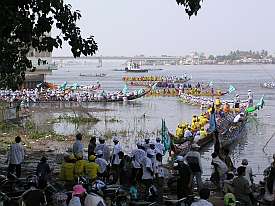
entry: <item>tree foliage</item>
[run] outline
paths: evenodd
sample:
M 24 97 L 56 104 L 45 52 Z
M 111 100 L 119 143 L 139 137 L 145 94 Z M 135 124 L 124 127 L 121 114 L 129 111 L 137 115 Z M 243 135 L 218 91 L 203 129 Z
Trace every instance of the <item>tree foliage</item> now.
M 31 62 L 27 57 L 28 52 L 33 48 L 40 52 L 41 51 L 47 51 L 51 52 L 54 48 L 62 47 L 62 42 L 67 41 L 71 48 L 71 51 L 74 57 L 79 57 L 81 54 L 86 56 L 94 54 L 98 48 L 93 36 L 86 39 L 82 38 L 80 29 L 75 23 L 82 17 L 79 11 L 73 11 L 70 4 L 64 4 L 63 0 L 1 0 L 0 3 L 0 88 L 10 88 L 15 89 L 19 87 L 24 80 L 26 68 L 31 68 Z M 53 26 L 55 26 L 61 33 L 57 36 L 46 35 L 50 33 Z
M 192 15 L 197 15 L 197 14 L 201 7 L 201 5 L 200 5 L 203 0 L 176 0 L 179 5 L 183 5 L 185 8 L 185 12 L 189 15 L 189 19 Z
M 98 48 L 93 36 L 86 39 L 82 38 L 80 28 L 75 24 L 81 17 L 79 10 L 73 11 L 70 4 L 64 4 L 63 0 L 0 0 L 0 88 L 8 88 L 17 89 L 24 81 L 26 69 L 32 67 L 31 61 L 28 59 L 27 55 L 31 48 L 40 52 L 43 51 L 47 51 L 51 52 L 54 48 L 61 48 L 63 42 L 67 41 L 71 47 L 71 51 L 74 57 L 79 57 L 81 54 L 86 56 L 95 54 Z M 197 15 L 198 10 L 201 8 L 200 4 L 202 0 L 176 0 L 179 5 L 183 5 L 187 14 L 191 17 L 193 15 Z M 53 26 L 55 26 L 60 32 L 60 34 L 56 36 L 46 35 L 50 33 Z

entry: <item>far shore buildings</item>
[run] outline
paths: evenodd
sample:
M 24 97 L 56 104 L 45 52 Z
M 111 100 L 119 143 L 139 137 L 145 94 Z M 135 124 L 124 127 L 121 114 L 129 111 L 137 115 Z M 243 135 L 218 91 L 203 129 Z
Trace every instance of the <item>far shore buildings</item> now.
M 52 61 L 52 53 L 47 51 L 39 52 L 34 49 L 31 49 L 28 55 L 29 60 L 33 61 L 32 62 L 32 68 L 26 72 L 24 85 L 23 83 L 22 88 L 36 88 L 37 85 L 45 81 L 45 76 L 46 74 L 50 74 L 52 71 L 57 69 L 57 67 Z

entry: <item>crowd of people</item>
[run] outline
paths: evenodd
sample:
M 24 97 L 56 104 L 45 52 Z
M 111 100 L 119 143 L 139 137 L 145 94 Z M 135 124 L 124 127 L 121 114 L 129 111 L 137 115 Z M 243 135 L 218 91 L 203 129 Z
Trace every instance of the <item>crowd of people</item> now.
M 92 194 L 88 194 L 88 189 L 79 183 L 79 178 L 83 177 L 87 177 L 92 184 L 99 180 L 107 184 L 119 184 L 129 189 L 132 200 L 152 198 L 152 191 L 155 191 L 156 201 L 163 201 L 163 191 L 166 178 L 171 177 L 167 171 L 167 166 L 163 165 L 163 157 L 165 150 L 160 138 L 152 139 L 147 137 L 142 141 L 136 141 L 136 148 L 128 154 L 125 154 L 118 137 L 113 137 L 113 146 L 108 146 L 105 139 L 102 137 L 97 138 L 93 136 L 90 140 L 87 155 L 84 149 L 84 145 L 82 142 L 82 134 L 77 134 L 70 154 L 64 155 L 64 160 L 60 167 L 59 180 L 63 182 L 65 187 L 68 191 L 73 190 L 72 195 L 67 202 L 69 206 L 93 206 L 96 201 L 99 204 L 105 205 L 103 198 Z M 230 157 L 230 151 L 224 148 L 216 151 L 212 155 L 212 159 L 211 163 L 213 170 L 210 180 L 216 185 L 217 189 L 225 194 L 224 198 L 226 205 L 237 200 L 244 205 L 252 206 L 255 201 L 255 196 L 253 193 L 255 186 L 252 169 L 247 159 L 243 159 L 240 166 L 236 167 Z M 211 191 L 205 185 L 202 176 L 204 169 L 201 163 L 201 156 L 199 152 L 199 146 L 193 142 L 191 149 L 185 156 L 177 155 L 173 161 L 172 174 L 176 177 L 177 199 L 188 197 L 198 190 L 201 199 L 192 203 L 192 206 L 212 206 L 208 199 Z M 47 161 L 47 158 L 43 156 L 37 167 L 35 174 L 35 178 L 30 179 L 29 184 L 30 188 L 22 194 L 22 198 L 26 206 L 31 205 L 45 205 L 46 201 L 43 189 L 47 187 L 49 179 L 52 174 L 52 170 Z M 15 143 L 11 145 L 7 158 L 9 178 L 21 177 L 21 165 L 24 161 L 25 151 L 21 143 L 21 139 L 19 136 L 15 138 Z M 265 178 L 263 184 L 264 191 L 263 198 L 266 204 L 270 204 L 274 203 L 275 191 L 275 153 L 272 164 L 265 171 Z

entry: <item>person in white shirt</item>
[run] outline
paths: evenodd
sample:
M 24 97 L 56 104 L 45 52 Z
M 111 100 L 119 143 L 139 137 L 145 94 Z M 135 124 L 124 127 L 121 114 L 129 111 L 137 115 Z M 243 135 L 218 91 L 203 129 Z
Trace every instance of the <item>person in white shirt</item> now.
M 194 138 L 193 142 L 195 143 L 199 143 L 197 142 L 201 139 L 200 132 L 200 131 L 197 131 Z
M 146 157 L 146 153 L 144 147 L 143 147 L 141 142 L 139 140 L 137 143 L 137 149 L 134 149 L 131 154 L 132 160 L 132 168 L 133 166 L 132 173 L 132 177 L 136 182 L 140 182 L 142 177 L 142 160 Z
M 157 136 L 155 145 L 156 153 L 160 153 L 161 155 L 165 155 L 163 154 L 165 149 L 163 144 L 161 143 L 161 139 L 162 138 L 158 137 Z
M 87 193 L 85 188 L 81 185 L 75 185 L 73 188 L 72 198 L 70 201 L 68 206 L 81 206 L 82 204 L 79 205 L 79 203 L 83 203 L 83 206 L 106 206 L 106 204 L 103 199 L 103 198 L 98 195 L 91 193 L 93 194 L 89 194 Z
M 188 140 L 189 139 L 192 137 L 193 137 L 193 135 L 191 131 L 191 128 L 189 127 L 185 130 L 184 134 L 184 138 Z
M 83 156 L 84 152 L 84 145 L 81 143 L 82 139 L 82 135 L 83 134 L 79 133 L 77 134 L 76 135 L 76 140 L 74 144 L 73 145 L 73 149 L 72 147 L 73 153 L 76 157 L 77 156 Z
M 98 150 L 96 154 L 96 158 L 97 157 L 95 161 L 95 163 L 97 163 L 98 164 L 100 168 L 99 175 L 100 176 L 104 178 L 106 177 L 107 170 L 108 164 L 108 163 L 105 159 L 101 158 L 103 157 L 103 151 L 99 150 Z
M 215 152 L 211 154 L 212 158 L 212 163 L 211 163 L 214 167 L 214 172 L 215 172 L 218 174 L 219 178 L 219 184 L 220 188 L 223 188 L 224 184 L 224 180 L 226 179 L 226 173 L 228 172 L 228 168 L 226 164 L 222 161 L 216 152 Z
M 153 184 L 154 173 L 153 164 L 151 158 L 155 157 L 154 156 L 154 152 L 151 150 L 150 149 L 147 153 L 147 154 L 142 161 L 142 171 L 143 169 L 142 181 L 145 186 L 146 190 L 146 194 L 148 194 L 150 186 Z
M 247 159 L 243 159 L 241 165 L 242 163 L 242 166 L 246 168 L 245 171 L 245 175 L 244 177 L 248 180 L 249 184 L 250 187 L 253 183 L 253 174 L 252 169 L 249 165 L 248 167 L 248 161 Z
M 155 166 L 156 170 L 155 172 L 156 184 L 159 194 L 159 201 L 162 202 L 163 196 L 163 190 L 164 174 L 164 169 L 162 163 L 162 154 L 158 153 L 156 155 L 156 164 Z
M 114 178 L 113 182 L 116 183 L 118 179 L 119 173 L 119 167 L 121 159 L 120 161 L 119 156 L 119 154 L 122 150 L 121 146 L 120 146 L 118 137 L 114 137 L 113 140 L 114 146 L 112 154 L 111 163 L 112 169 L 114 173 L 114 177 L 112 178 Z
M 236 94 L 236 96 L 234 102 L 234 107 L 235 109 L 239 109 L 240 107 L 240 102 L 241 102 L 239 94 Z
M 100 138 L 99 136 L 99 144 L 96 145 L 95 152 L 97 153 L 100 149 L 103 153 L 103 154 L 102 158 L 106 160 L 108 163 L 110 160 L 110 148 L 106 145 L 105 140 L 105 138 L 101 136 Z
M 198 151 L 200 147 L 195 143 L 191 145 L 191 151 L 190 151 L 185 155 L 184 159 L 188 164 L 191 170 L 193 175 L 196 179 L 197 185 L 199 189 L 202 187 L 202 178 L 201 178 L 203 171 L 201 161 L 201 157 L 199 152 Z
M 149 150 L 150 148 L 150 137 L 148 136 L 145 137 L 145 141 L 143 145 L 143 146 L 145 149 L 146 152 L 148 148 Z
M 11 145 L 10 149 L 7 156 L 7 163 L 9 164 L 8 169 L 8 177 L 12 177 L 12 173 L 13 174 L 15 170 L 16 172 L 16 176 L 19 178 L 21 175 L 21 164 L 22 164 L 24 160 L 24 156 L 25 154 L 23 146 L 21 144 L 21 138 L 22 137 L 18 136 L 15 138 L 15 142 L 17 143 Z
M 192 203 L 191 206 L 213 206 L 213 204 L 208 201 L 208 199 L 210 196 L 210 190 L 207 188 L 202 188 L 199 192 L 200 199 L 197 201 Z
M 251 90 L 248 90 L 248 107 L 252 107 L 253 105 L 253 94 Z

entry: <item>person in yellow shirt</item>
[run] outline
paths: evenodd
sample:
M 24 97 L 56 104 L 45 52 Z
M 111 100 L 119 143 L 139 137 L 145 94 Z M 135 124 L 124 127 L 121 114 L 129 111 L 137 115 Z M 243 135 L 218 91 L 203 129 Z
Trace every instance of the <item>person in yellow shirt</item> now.
M 75 159 L 74 155 L 68 156 L 70 155 L 66 155 L 64 158 L 64 161 L 61 166 L 60 173 L 60 179 L 68 183 L 73 183 L 74 181 L 74 173 L 75 163 L 76 159 Z
M 179 123 L 176 129 L 176 136 L 179 140 L 180 139 L 183 137 L 183 129 L 181 125 Z
M 207 135 L 207 133 L 204 128 L 205 127 L 201 127 L 200 132 L 200 134 L 201 138 L 205 138 Z
M 96 180 L 97 177 L 100 171 L 100 166 L 96 163 L 95 162 L 96 156 L 92 155 L 89 158 L 89 162 L 86 163 L 85 168 L 85 172 L 86 176 L 88 176 L 92 181 Z
M 84 169 L 87 162 L 86 160 L 83 160 L 83 156 L 81 155 L 77 155 L 76 158 L 77 160 L 75 164 L 75 169 L 74 174 L 75 172 L 75 178 L 77 178 L 83 176 L 84 176 Z
M 217 97 L 215 101 L 215 107 L 216 111 L 220 111 L 220 110 L 222 103 L 219 97 Z

